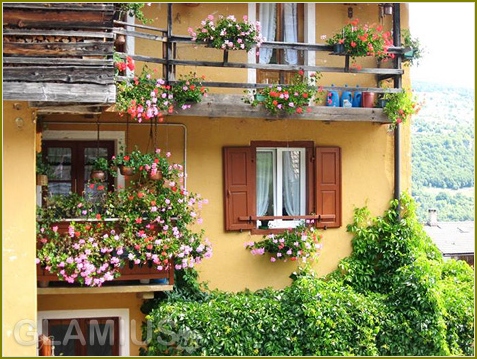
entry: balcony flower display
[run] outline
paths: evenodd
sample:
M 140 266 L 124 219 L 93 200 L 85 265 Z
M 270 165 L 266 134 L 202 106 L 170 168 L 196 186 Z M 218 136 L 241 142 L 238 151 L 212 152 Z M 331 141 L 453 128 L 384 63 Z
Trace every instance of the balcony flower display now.
M 58 196 L 44 207 L 39 209 L 39 220 L 37 228 L 37 263 L 49 272 L 70 283 L 78 283 L 88 286 L 99 286 L 120 276 L 119 270 L 129 263 L 137 265 L 151 265 L 159 271 L 170 269 L 173 265 L 176 270 L 193 267 L 212 254 L 211 246 L 203 231 L 194 230 L 202 221 L 200 214 L 202 206 L 208 202 L 198 194 L 190 192 L 183 186 L 184 173 L 181 165 L 169 163 L 164 171 L 162 180 L 156 180 L 131 181 L 127 187 L 113 192 L 103 192 L 102 200 L 98 203 L 84 195 Z M 58 224 L 67 217 L 74 217 L 74 221 L 70 220 L 67 231 L 59 231 Z
M 312 225 L 304 223 L 293 229 L 289 229 L 280 234 L 271 234 L 264 236 L 262 241 L 246 243 L 246 248 L 254 255 L 263 255 L 269 253 L 271 262 L 275 262 L 279 260 L 285 261 L 289 260 L 294 261 L 311 262 L 316 259 L 322 246 L 319 242 L 322 237 Z
M 247 16 L 243 16 L 242 22 L 237 20 L 233 14 L 226 17 L 220 14 L 216 19 L 213 15 L 208 15 L 206 19 L 202 21 L 200 26 L 195 29 L 189 27 L 188 31 L 194 42 L 201 43 L 205 43 L 211 47 L 224 50 L 241 50 L 250 51 L 253 47 L 258 46 L 264 41 L 260 33 L 260 22 L 254 24 L 249 22 Z
M 119 168 L 122 174 L 132 175 L 135 174 L 139 174 L 140 181 L 154 176 L 160 173 L 167 176 L 171 176 L 176 172 L 173 167 L 170 166 L 168 160 L 171 154 L 169 152 L 163 153 L 161 149 L 157 149 L 153 152 L 143 152 L 137 148 L 137 145 L 134 150 L 128 151 L 123 147 L 120 148 L 120 152 L 111 158 L 112 170 L 113 168 L 112 175 L 116 177 L 117 173 L 116 168 Z M 124 167 L 128 168 L 129 173 L 125 173 Z
M 344 47 L 344 53 L 348 55 L 353 59 L 357 57 L 372 56 L 383 58 L 387 56 L 387 49 L 393 45 L 391 31 L 384 31 L 382 25 L 368 24 L 360 24 L 359 19 L 353 19 L 338 32 L 326 41 L 328 45 L 342 44 Z
M 205 76 L 198 77 L 192 72 L 187 75 L 181 75 L 179 81 L 172 86 L 167 84 L 163 79 L 153 76 L 154 72 L 144 67 L 140 75 L 131 77 L 122 78 L 116 82 L 117 90 L 116 107 L 120 114 L 129 114 L 134 120 L 138 121 L 158 119 L 159 123 L 163 121 L 163 116 L 172 113 L 174 108 L 177 107 L 184 109 L 191 108 L 190 103 L 197 103 L 201 101 L 203 96 L 206 96 L 208 89 L 201 84 Z M 128 69 L 131 72 L 135 70 L 135 61 L 129 56 L 124 60 L 119 57 L 115 53 L 115 76 L 125 75 Z
M 256 91 L 256 95 L 252 101 L 247 97 L 243 97 L 243 101 L 253 106 L 262 105 L 272 114 L 276 115 L 281 113 L 292 114 L 300 114 L 310 110 L 309 105 L 315 101 L 320 102 L 319 95 L 324 91 L 320 88 L 316 89 L 316 81 L 321 77 L 321 73 L 314 73 L 307 77 L 303 70 L 299 70 L 294 76 L 290 84 L 284 85 L 274 84 Z
M 420 104 L 415 95 L 410 91 L 403 89 L 402 91 L 395 93 L 385 93 L 382 98 L 385 102 L 385 107 L 384 105 L 383 111 L 388 117 L 392 122 L 391 128 L 393 128 L 401 123 L 405 123 L 410 120 L 413 115 L 417 114 L 420 110 Z
M 172 87 L 173 98 L 175 105 L 183 109 L 186 109 L 191 107 L 190 103 L 198 103 L 202 101 L 202 97 L 206 96 L 209 89 L 202 85 L 202 81 L 205 80 L 205 76 L 198 77 L 195 73 L 190 72 L 189 74 L 180 76 L 178 81 Z
M 165 114 L 172 113 L 174 107 L 173 100 L 173 94 L 169 85 L 168 86 L 162 78 L 153 78 L 153 72 L 146 67 L 144 67 L 140 75 L 117 83 L 117 89 L 116 108 L 121 113 L 126 113 L 139 122 L 146 120 L 151 120 L 156 118 L 161 122 Z

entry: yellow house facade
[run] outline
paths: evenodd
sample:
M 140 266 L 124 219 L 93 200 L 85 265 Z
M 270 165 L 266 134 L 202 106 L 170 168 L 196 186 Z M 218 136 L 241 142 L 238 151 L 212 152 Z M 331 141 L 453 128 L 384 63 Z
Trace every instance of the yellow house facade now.
M 245 247 L 247 242 L 260 240 L 267 230 L 258 231 L 258 223 L 253 219 L 253 229 L 230 229 L 227 225 L 226 148 L 307 146 L 313 150 L 311 157 L 314 161 L 317 148 L 339 149 L 339 223 L 320 228 L 322 248 L 314 268 L 320 276 L 336 269 L 339 261 L 351 254 L 351 236 L 346 230 L 356 207 L 368 206 L 372 213 L 383 213 L 397 192 L 410 189 L 411 168 L 410 153 L 410 129 L 408 124 L 400 126 L 398 131 L 391 130 L 380 108 L 358 109 L 329 108 L 324 102 L 309 114 L 275 117 L 242 102 L 244 88 L 210 86 L 209 96 L 189 110 L 177 110 L 156 124 L 127 121 L 114 110 L 114 103 L 104 101 L 103 106 L 88 113 L 78 110 L 77 104 L 28 98 L 28 94 L 3 100 L 3 238 L 2 242 L 3 302 L 3 356 L 38 356 L 38 334 L 48 334 L 47 323 L 66 319 L 115 318 L 119 331 L 120 342 L 114 355 L 138 355 L 141 346 L 142 304 L 160 291 L 173 290 L 173 286 L 136 285 L 106 286 L 102 288 L 62 287 L 38 288 L 36 268 L 36 210 L 40 193 L 35 178 L 35 157 L 45 144 L 57 141 L 73 142 L 102 140 L 112 142 L 115 154 L 126 142 L 145 151 L 160 148 L 171 153 L 173 161 L 184 165 L 187 174 L 186 187 L 209 201 L 202 209 L 203 222 L 200 226 L 212 244 L 213 255 L 197 266 L 201 281 L 207 282 L 210 288 L 228 291 L 254 290 L 267 287 L 282 288 L 290 284 L 289 275 L 299 267 L 296 261 L 273 263 L 266 257 L 254 257 Z M 394 4 L 394 17 L 382 15 L 379 4 L 299 3 L 299 27 L 297 43 L 325 44 L 325 38 L 329 38 L 349 20 L 350 10 L 361 22 L 378 23 L 390 30 L 397 18 L 400 28 L 408 28 L 408 4 Z M 207 66 L 207 62 L 255 63 L 255 52 L 231 51 L 226 62 L 222 51 L 179 41 L 175 46 L 175 59 L 186 63 L 175 65 L 178 74 L 192 71 L 205 76 L 205 83 L 227 81 L 253 84 L 259 76 L 264 76 L 264 69 Z M 188 37 L 188 27 L 196 28 L 209 14 L 235 15 L 240 20 L 245 14 L 250 19 L 259 20 L 258 3 L 178 4 L 153 3 L 143 8 L 144 14 L 153 21 L 146 26 L 172 30 L 173 35 Z M 356 60 L 359 66 L 348 71 L 323 71 L 318 85 L 328 88 L 378 88 L 379 74 L 370 74 L 360 69 L 378 68 L 375 58 L 368 57 Z M 167 41 L 153 45 L 146 39 L 129 35 L 126 39 L 126 51 L 134 57 L 138 69 L 145 63 L 140 56 L 152 57 L 167 54 Z M 304 51 L 298 65 L 290 67 L 295 71 L 301 67 L 343 68 L 344 57 L 324 52 Z M 409 87 L 410 81 L 406 67 L 399 75 L 399 87 Z M 167 66 L 147 64 L 158 69 L 160 76 L 166 76 Z M 119 175 L 115 184 L 127 184 L 127 179 Z M 381 68 L 392 69 L 390 63 L 383 63 Z M 4 90 L 10 85 L 4 82 Z

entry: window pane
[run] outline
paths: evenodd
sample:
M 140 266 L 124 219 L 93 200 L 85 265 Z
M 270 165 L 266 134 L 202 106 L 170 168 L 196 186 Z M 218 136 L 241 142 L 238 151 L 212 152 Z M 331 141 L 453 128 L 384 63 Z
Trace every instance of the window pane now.
M 282 191 L 283 215 L 301 215 L 301 170 L 300 151 L 296 150 L 294 151 L 283 151 L 282 161 L 282 166 L 283 170 L 282 175 L 282 180 L 283 186 Z
M 273 196 L 274 192 L 273 187 L 273 158 L 274 153 L 271 151 L 257 151 L 257 169 L 256 173 L 257 178 L 256 183 L 257 211 L 257 216 L 273 215 L 273 209 L 274 205 Z
M 88 327 L 89 331 L 87 347 L 87 356 L 113 356 L 114 334 L 114 322 L 112 319 L 105 322 L 107 323 L 101 323 L 97 320 L 91 320 Z
M 52 339 L 54 348 L 54 356 L 73 356 L 77 355 L 75 348 L 77 340 L 81 340 L 81 338 L 85 339 L 84 338 L 81 332 L 78 321 L 74 320 L 70 322 L 67 320 L 50 320 L 49 323 L 49 330 L 48 328 L 49 335 Z
M 59 180 L 71 180 L 71 163 L 72 159 L 71 148 L 48 148 L 47 157 L 53 173 L 52 179 Z

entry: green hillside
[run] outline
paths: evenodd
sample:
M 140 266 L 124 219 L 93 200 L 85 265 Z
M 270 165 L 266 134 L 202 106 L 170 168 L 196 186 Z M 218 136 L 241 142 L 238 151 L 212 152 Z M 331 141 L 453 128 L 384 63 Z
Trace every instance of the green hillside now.
M 475 138 L 474 119 L 474 111 L 475 95 L 472 89 L 460 88 L 454 88 L 437 85 L 432 83 L 414 82 L 413 87 L 415 92 L 423 103 L 422 110 L 414 118 L 412 125 L 412 194 L 419 206 L 418 216 L 421 221 L 427 220 L 427 209 L 432 208 L 438 208 L 440 221 L 451 221 L 474 220 L 474 190 L 474 144 Z

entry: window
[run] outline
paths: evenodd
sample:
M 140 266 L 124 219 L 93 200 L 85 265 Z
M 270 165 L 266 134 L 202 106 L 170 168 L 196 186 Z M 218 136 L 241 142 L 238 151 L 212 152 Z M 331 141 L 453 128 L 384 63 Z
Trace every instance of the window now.
M 289 3 L 260 3 L 258 6 L 257 17 L 261 24 L 262 34 L 266 39 L 266 41 L 273 41 L 293 43 L 304 41 L 304 8 L 303 4 Z M 257 59 L 259 64 L 283 64 L 296 65 L 303 64 L 303 51 L 299 51 L 294 49 L 278 49 L 261 47 Z M 289 83 L 291 72 L 278 70 L 257 70 L 257 83 Z
M 296 221 L 316 217 L 317 227 L 339 227 L 341 223 L 341 168 L 340 149 L 336 147 L 315 147 L 312 141 L 282 143 L 280 142 L 267 141 L 263 142 L 254 142 L 248 147 L 224 147 L 225 216 L 225 230 L 255 229 L 270 220 L 274 221 L 270 227 L 288 227 L 296 225 Z
M 43 325 L 47 327 L 45 333 L 52 338 L 52 343 L 54 347 L 54 356 L 119 356 L 119 318 L 115 317 L 107 318 L 102 317 L 100 318 L 51 319 L 44 320 Z
M 256 150 L 256 212 L 258 217 L 265 216 L 288 216 L 293 215 L 297 216 L 306 214 L 305 191 L 306 187 L 305 148 L 285 148 L 279 147 L 275 148 L 259 147 Z M 257 221 L 258 226 L 266 221 Z
M 93 163 L 97 157 L 102 157 L 109 160 L 114 153 L 114 141 L 74 141 L 64 141 L 48 140 L 43 142 L 43 147 L 42 152 L 50 166 L 53 174 L 49 179 L 48 184 L 48 191 L 50 195 L 60 194 L 65 195 L 71 192 L 81 194 L 84 192 L 93 195 L 95 190 L 88 187 L 88 183 Z M 114 183 L 114 179 L 108 176 L 105 181 L 106 187 L 111 189 Z

